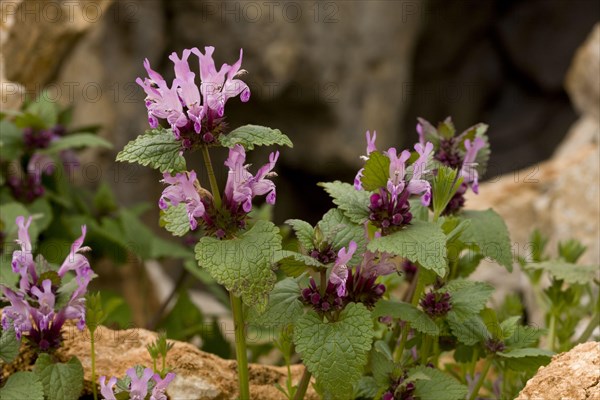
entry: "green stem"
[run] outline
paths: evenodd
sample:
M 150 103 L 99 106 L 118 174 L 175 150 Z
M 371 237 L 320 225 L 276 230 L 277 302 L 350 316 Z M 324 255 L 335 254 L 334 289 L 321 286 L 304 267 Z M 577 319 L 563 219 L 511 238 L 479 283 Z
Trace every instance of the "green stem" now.
M 551 311 L 549 326 L 548 346 L 551 351 L 554 351 L 555 347 L 554 345 L 555 341 L 556 333 L 556 316 L 553 311 L 552 313 Z
M 304 399 L 308 387 L 309 381 L 310 383 L 311 374 L 306 367 L 301 378 L 300 382 L 298 384 L 297 390 L 293 398 L 293 400 L 300 400 Z
M 202 151 L 204 162 L 207 172 L 215 205 L 219 209 L 221 205 L 221 199 L 219 190 L 216 178 L 208 149 L 208 148 L 205 144 L 202 148 Z
M 236 356 L 237 360 L 239 384 L 240 396 L 240 400 L 249 400 L 249 383 L 248 366 L 245 336 L 245 328 L 242 302 L 240 298 L 231 293 L 230 292 L 230 297 L 234 323 L 236 350 Z
M 416 278 L 417 280 L 417 285 L 413 294 L 412 303 L 415 306 L 417 306 L 419 302 L 421 296 L 425 288 L 425 285 L 423 275 L 418 270 Z
M 423 342 L 421 348 L 420 354 L 421 364 L 426 366 L 429 355 L 432 344 L 432 337 L 428 335 L 424 335 Z
M 96 376 L 96 368 L 95 345 L 95 339 L 94 332 L 90 330 L 91 355 L 91 364 L 92 382 L 93 398 L 96 400 L 98 399 L 97 391 Z
M 407 340 L 409 331 L 410 331 L 410 326 L 411 325 L 406 322 L 403 329 L 401 339 L 393 355 L 394 362 L 397 363 L 401 360 Z
M 487 358 L 484 365 L 483 370 L 475 386 L 468 399 L 469 400 L 475 400 L 483 384 L 491 366 L 492 365 L 493 357 L 492 355 L 491 355 L 487 357 Z

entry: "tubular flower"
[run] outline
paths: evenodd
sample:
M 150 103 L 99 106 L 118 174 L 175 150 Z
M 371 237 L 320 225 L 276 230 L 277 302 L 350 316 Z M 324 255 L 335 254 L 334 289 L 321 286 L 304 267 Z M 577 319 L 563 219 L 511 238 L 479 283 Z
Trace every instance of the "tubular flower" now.
M 144 368 L 139 375 L 135 368 L 130 368 L 125 372 L 130 381 L 129 386 L 126 391 L 119 391 L 122 389 L 117 389 L 117 395 L 121 397 L 121 393 L 129 393 L 129 400 L 145 400 L 148 395 L 149 385 L 153 388 L 150 392 L 150 400 L 168 400 L 165 393 L 169 384 L 175 377 L 175 373 L 168 373 L 163 380 L 159 374 L 154 373 L 152 369 L 148 368 Z M 101 394 L 105 400 L 116 400 L 114 388 L 118 378 L 112 376 L 106 384 L 106 376 L 100 376 L 99 381 L 101 388 Z
M 245 149 L 240 144 L 236 144 L 230 151 L 225 164 L 229 169 L 228 177 L 225 188 L 224 199 L 226 205 L 232 213 L 237 214 L 242 210 L 246 214 L 252 210 L 252 199 L 256 196 L 266 195 L 266 202 L 269 204 L 274 204 L 276 200 L 276 189 L 275 185 L 269 178 L 277 175 L 273 171 L 280 152 L 271 153 L 269 157 L 269 162 L 259 169 L 254 177 L 248 170 L 249 165 L 244 165 L 246 158 Z
M 159 208 L 165 210 L 172 206 L 177 206 L 182 203 L 186 205 L 187 214 L 192 231 L 196 229 L 198 225 L 197 219 L 203 217 L 206 211 L 198 190 L 199 186 L 195 171 L 189 171 L 191 172 L 179 173 L 172 177 L 168 172 L 164 172 L 162 182 L 170 185 L 163 190 L 159 203 Z
M 37 265 L 33 259 L 32 247 L 28 231 L 31 221 L 31 216 L 26 222 L 24 217 L 20 216 L 15 220 L 18 227 L 18 242 L 22 248 L 13 253 L 12 262 L 13 273 L 20 275 L 18 289 L 14 289 L 4 284 L 0 284 L 3 296 L 11 304 L 3 310 L 2 321 L 2 326 L 5 330 L 12 326 L 18 338 L 25 335 L 41 349 L 46 350 L 59 345 L 61 340 L 61 329 L 66 320 L 75 319 L 80 330 L 85 327 L 85 295 L 87 291 L 87 287 L 94 275 L 86 257 L 80 253 L 90 249 L 82 246 L 85 238 L 86 228 L 82 225 L 82 236 L 73 243 L 70 253 L 57 271 L 50 270 L 43 273 L 37 269 L 38 265 L 45 265 L 43 258 L 39 255 Z M 65 277 L 69 271 L 74 272 L 76 286 L 65 305 L 58 309 L 56 296 L 66 284 Z M 39 279 L 47 276 L 47 279 Z
M 169 58 L 174 63 L 175 78 L 170 86 L 162 76 L 151 68 L 148 59 L 143 62 L 148 75 L 147 79 L 137 78 L 136 82 L 143 88 L 146 94 L 146 105 L 149 123 L 152 128 L 157 128 L 161 120 L 165 120 L 172 130 L 176 139 L 183 140 L 183 147 L 188 149 L 199 136 L 203 143 L 213 143 L 225 127 L 223 120 L 225 112 L 225 105 L 228 99 L 239 96 L 242 102 L 247 102 L 251 94 L 248 85 L 237 78 L 247 71 L 240 69 L 242 61 L 242 50 L 240 50 L 240 57 L 236 63 L 232 65 L 225 64 L 217 71 L 212 57 L 215 47 L 205 47 L 204 54 L 196 48 L 184 50 L 180 59 L 175 51 Z M 188 58 L 193 54 L 199 58 L 199 78 L 196 82 L 196 73 L 191 70 Z
M 367 161 L 371 152 L 376 151 L 376 147 L 375 142 L 377 134 L 374 130 L 372 137 L 369 130 L 366 133 L 367 146 L 366 149 L 366 156 L 360 156 L 363 160 Z M 354 180 L 354 186 L 356 190 L 362 190 L 362 185 L 361 180 L 364 172 L 364 168 L 361 168 L 358 172 Z
M 356 251 L 357 247 L 357 243 L 352 240 L 349 244 L 347 249 L 343 248 L 339 250 L 338 255 L 330 275 L 329 281 L 336 287 L 337 295 L 343 298 L 346 294 L 346 283 L 348 279 L 348 264 Z

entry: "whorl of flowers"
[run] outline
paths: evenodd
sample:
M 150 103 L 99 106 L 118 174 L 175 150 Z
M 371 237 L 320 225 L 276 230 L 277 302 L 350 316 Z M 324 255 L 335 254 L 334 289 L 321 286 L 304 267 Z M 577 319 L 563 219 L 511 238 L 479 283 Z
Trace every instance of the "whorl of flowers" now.
M 32 221 L 31 217 L 26 220 L 22 215 L 16 218 L 18 228 L 18 237 L 17 242 L 21 249 L 14 251 L 12 257 L 12 271 L 20 276 L 18 288 L 13 288 L 5 284 L 0 284 L 3 296 L 11 305 L 3 309 L 1 322 L 4 330 L 13 327 L 18 339 L 24 336 L 43 350 L 59 346 L 61 339 L 61 328 L 67 320 L 77 320 L 77 326 L 81 331 L 85 326 L 85 296 L 88 285 L 94 275 L 87 259 L 82 253 L 90 249 L 82 246 L 86 235 L 86 227 L 82 225 L 82 235 L 73 243 L 69 254 L 57 271 L 48 266 L 43 257 L 39 256 L 34 261 L 32 245 L 28 230 Z M 76 286 L 69 291 L 69 281 L 65 278 L 69 272 L 73 272 Z M 61 300 L 59 294 L 63 295 L 70 293 L 66 301 Z
M 131 400 L 145 400 L 150 393 L 150 400 L 167 400 L 166 391 L 167 387 L 175 377 L 174 373 L 169 373 L 163 378 L 157 373 L 150 368 L 146 368 L 138 375 L 136 368 L 130 368 L 125 372 L 129 382 L 127 392 Z M 106 381 L 107 376 L 101 376 L 99 380 L 102 398 L 106 400 L 117 400 L 115 393 L 115 386 L 118 380 L 115 376 Z

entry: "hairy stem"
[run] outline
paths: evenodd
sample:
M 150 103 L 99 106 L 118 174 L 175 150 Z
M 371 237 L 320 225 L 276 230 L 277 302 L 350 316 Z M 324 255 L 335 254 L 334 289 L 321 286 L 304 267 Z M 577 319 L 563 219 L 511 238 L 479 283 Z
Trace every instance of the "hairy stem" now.
M 475 400 L 485 380 L 493 361 L 493 355 L 489 355 L 486 359 L 483 369 L 479 378 L 468 399 L 469 400 Z
M 311 374 L 305 366 L 305 369 L 301 378 L 300 382 L 298 384 L 297 390 L 293 398 L 293 400 L 300 400 L 304 399 L 308 387 L 309 381 L 310 383 Z
M 237 366 L 239 382 L 240 400 L 250 400 L 249 387 L 248 365 L 246 347 L 245 328 L 243 312 L 243 305 L 240 297 L 235 296 L 234 294 L 230 293 L 230 298 L 234 322 L 236 349 Z
M 214 201 L 217 208 L 220 208 L 221 204 L 221 200 L 220 193 L 209 153 L 208 148 L 205 144 L 202 148 L 202 152 L 207 173 L 209 180 Z
M 555 351 L 556 323 L 556 316 L 554 312 L 551 312 L 549 324 L 549 330 L 548 341 L 547 345 L 551 351 Z
M 428 335 L 425 335 L 421 348 L 420 354 L 421 364 L 426 366 L 432 344 L 432 337 Z
M 95 338 L 94 331 L 90 330 L 91 355 L 91 364 L 92 384 L 93 396 L 94 400 L 98 399 L 96 379 L 96 368 L 95 345 Z

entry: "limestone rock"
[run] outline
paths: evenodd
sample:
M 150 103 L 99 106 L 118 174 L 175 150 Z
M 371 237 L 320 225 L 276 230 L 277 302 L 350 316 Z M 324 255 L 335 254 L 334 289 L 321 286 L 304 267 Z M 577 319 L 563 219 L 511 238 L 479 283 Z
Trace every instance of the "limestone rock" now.
M 178 376 L 170 385 L 167 392 L 172 400 L 184 400 L 235 399 L 237 394 L 236 361 L 222 359 L 212 354 L 203 352 L 193 345 L 185 342 L 173 341 L 174 345 L 167 358 L 167 363 Z M 100 326 L 96 333 L 96 367 L 98 376 L 123 376 L 126 370 L 137 364 L 149 367 L 153 364 L 145 346 L 156 340 L 157 334 L 143 329 L 113 330 Z M 279 367 L 251 364 L 249 373 L 251 398 L 255 399 L 268 400 L 273 399 L 284 400 L 285 396 L 275 388 L 276 382 L 285 387 L 287 372 L 285 367 Z M 83 364 L 86 388 L 91 388 L 91 365 L 89 337 L 87 331 L 81 332 L 73 325 L 67 325 L 64 329 L 65 340 L 63 346 L 56 353 L 58 358 L 64 361 L 76 355 Z M 296 365 L 291 368 L 294 383 L 297 384 L 303 372 L 303 366 Z M 314 389 L 309 387 L 306 399 L 317 399 Z
M 600 23 L 595 26 L 593 32 L 582 47 L 576 53 L 573 64 L 566 77 L 566 87 L 573 102 L 581 114 L 588 114 L 600 118 L 600 85 Z
M 600 400 L 600 342 L 587 342 L 579 345 L 567 352 L 554 356 L 550 364 L 545 367 L 541 367 L 533 378 L 529 380 L 517 398 L 519 400 Z

